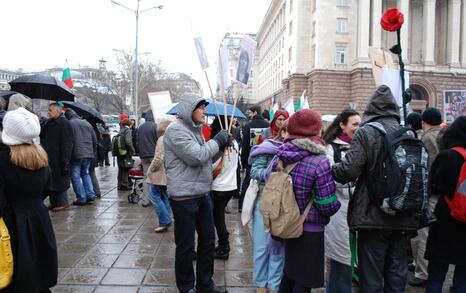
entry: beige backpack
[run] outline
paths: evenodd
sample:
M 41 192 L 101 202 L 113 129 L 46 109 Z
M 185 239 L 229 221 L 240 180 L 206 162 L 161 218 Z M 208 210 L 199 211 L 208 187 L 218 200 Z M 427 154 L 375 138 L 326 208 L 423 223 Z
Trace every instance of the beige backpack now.
M 302 215 L 301 214 L 294 195 L 292 178 L 289 174 L 297 164 L 298 162 L 289 165 L 283 169 L 283 163 L 279 159 L 276 171 L 272 172 L 262 192 L 260 200 L 260 211 L 264 219 L 265 230 L 272 235 L 284 239 L 289 239 L 301 237 L 303 230 L 303 224 L 308 213 L 312 205 L 313 200 L 311 199 Z

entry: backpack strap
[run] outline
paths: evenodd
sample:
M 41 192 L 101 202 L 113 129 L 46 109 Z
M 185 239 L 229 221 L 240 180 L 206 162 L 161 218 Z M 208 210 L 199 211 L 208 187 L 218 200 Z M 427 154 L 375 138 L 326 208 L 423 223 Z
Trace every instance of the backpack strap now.
M 460 147 L 454 147 L 451 149 L 457 152 L 462 155 L 465 161 L 466 161 L 466 148 Z
M 332 141 L 331 145 L 333 149 L 334 153 L 334 162 L 337 163 L 341 162 L 341 145 L 333 142 Z
M 285 167 L 283 167 L 283 162 L 280 160 L 278 160 L 277 166 L 277 170 L 284 170 L 285 173 L 289 174 L 299 162 L 299 161 L 296 162 L 288 165 Z
M 380 132 L 384 135 L 388 134 L 387 133 L 387 130 L 386 132 L 385 128 L 382 123 L 376 122 L 370 122 L 364 125 L 372 126 L 370 127 L 374 128 Z
M 313 203 L 313 199 L 314 197 L 312 196 L 303 213 L 301 214 L 300 219 L 300 220 L 303 224 L 311 208 Z M 314 193 L 313 194 L 314 196 Z

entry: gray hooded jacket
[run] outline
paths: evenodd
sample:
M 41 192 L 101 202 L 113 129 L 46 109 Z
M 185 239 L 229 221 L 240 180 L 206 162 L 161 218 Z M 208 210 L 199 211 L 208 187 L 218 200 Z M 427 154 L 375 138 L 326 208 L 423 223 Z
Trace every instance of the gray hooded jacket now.
M 201 125 L 195 125 L 192 119 L 192 114 L 198 104 L 206 99 L 193 95 L 185 95 L 181 99 L 178 105 L 178 114 L 180 119 L 170 124 L 165 133 L 164 139 L 165 157 L 165 165 L 167 180 L 167 191 L 171 199 L 176 200 L 183 200 L 197 198 L 205 196 L 211 189 L 212 179 L 212 157 L 219 152 L 219 146 L 215 140 L 205 141 L 201 133 Z
M 346 183 L 353 181 L 357 179 L 356 187 L 353 195 L 351 196 L 348 208 L 348 224 L 350 229 L 369 229 L 414 231 L 418 229 L 419 219 L 416 217 L 403 218 L 390 216 L 384 213 L 376 206 L 370 202 L 367 183 L 369 174 L 373 172 L 384 141 L 381 133 L 372 127 L 364 124 L 376 121 L 383 124 L 386 130 L 390 132 L 397 130 L 400 124 L 399 109 L 391 92 L 387 86 L 383 85 L 378 87 L 370 99 L 363 114 L 361 126 L 356 132 L 354 136 L 350 147 L 340 164 L 334 165 L 334 177 L 337 182 Z

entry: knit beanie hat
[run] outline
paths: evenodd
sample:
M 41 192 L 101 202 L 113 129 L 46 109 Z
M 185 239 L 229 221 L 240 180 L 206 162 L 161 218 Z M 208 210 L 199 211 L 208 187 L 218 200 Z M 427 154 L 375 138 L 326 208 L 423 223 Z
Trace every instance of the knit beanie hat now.
M 322 126 L 322 121 L 321 117 L 319 113 L 313 110 L 309 109 L 304 109 L 295 113 L 289 118 L 287 132 L 288 130 L 288 137 L 292 139 L 299 138 L 309 138 L 317 142 L 322 142 L 319 136 L 321 132 Z
M 30 112 L 23 108 L 19 108 L 12 111 L 8 111 L 5 116 L 3 120 L 3 125 L 2 140 L 4 144 L 9 145 L 33 144 L 38 140 L 41 129 L 38 117 Z
M 121 113 L 119 116 L 120 122 L 124 121 L 123 120 L 128 118 L 128 115 L 124 113 Z
M 432 107 L 428 107 L 422 114 L 422 121 L 429 124 L 433 126 L 440 125 L 442 122 L 442 117 L 440 111 L 436 108 Z
M 422 129 L 422 121 L 421 114 L 417 112 L 413 112 L 409 114 L 406 119 L 406 124 L 415 130 L 419 130 Z

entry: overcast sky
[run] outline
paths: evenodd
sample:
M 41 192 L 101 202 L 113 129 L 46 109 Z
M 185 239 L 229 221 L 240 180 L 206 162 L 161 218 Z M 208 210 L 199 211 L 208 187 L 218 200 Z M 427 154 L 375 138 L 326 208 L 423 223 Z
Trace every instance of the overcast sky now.
M 111 4 L 110 0 L 0 0 L 0 20 L 2 24 L 0 35 L 2 41 L 0 47 L 0 67 L 9 69 L 38 70 L 64 65 L 67 58 L 71 68 L 88 66 L 97 67 L 99 58 L 105 58 L 109 69 L 115 69 L 115 49 L 133 53 L 135 44 L 135 15 L 122 7 Z M 215 71 L 216 51 L 225 32 L 256 33 L 267 10 L 270 0 L 141 0 L 140 5 L 141 10 L 158 5 L 165 5 L 161 11 L 153 9 L 141 14 L 139 22 L 139 52 L 151 52 L 141 57 L 153 62 L 161 60 L 166 70 L 189 73 L 200 82 L 206 95 L 208 91 L 204 75 L 200 67 L 193 42 L 193 30 L 202 37 L 209 61 L 210 67 L 208 71 L 211 83 L 215 83 Z M 136 8 L 137 0 L 115 0 L 120 3 L 131 8 Z

